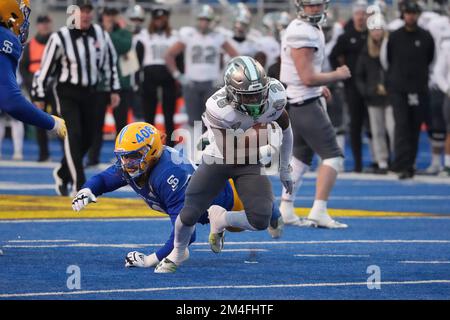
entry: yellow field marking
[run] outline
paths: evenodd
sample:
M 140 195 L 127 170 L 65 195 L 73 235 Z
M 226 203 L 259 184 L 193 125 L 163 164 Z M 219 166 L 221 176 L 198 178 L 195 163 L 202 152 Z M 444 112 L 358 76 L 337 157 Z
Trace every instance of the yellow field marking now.
M 79 213 L 73 211 L 71 207 L 71 198 L 67 197 L 47 196 L 0 195 L 0 220 L 11 219 L 69 219 L 73 218 L 77 219 L 84 218 L 123 218 L 146 217 L 150 218 L 159 217 L 168 217 L 165 214 L 152 210 L 140 199 L 112 198 L 103 197 L 98 199 L 98 203 L 93 203 Z M 330 214 L 335 217 L 402 217 L 431 216 L 431 214 L 416 213 L 410 212 L 393 212 L 339 209 L 329 209 Z M 295 208 L 296 215 L 305 216 L 309 213 L 309 208 Z

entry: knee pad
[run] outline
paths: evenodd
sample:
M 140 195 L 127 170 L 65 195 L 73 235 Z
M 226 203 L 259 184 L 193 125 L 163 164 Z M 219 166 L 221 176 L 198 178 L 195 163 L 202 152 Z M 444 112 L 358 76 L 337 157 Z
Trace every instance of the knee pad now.
M 265 217 L 260 215 L 258 216 L 256 216 L 252 215 L 254 216 L 249 216 L 248 218 L 250 225 L 259 231 L 267 229 L 269 225 L 270 221 L 270 215 L 269 217 Z
M 194 226 L 197 222 L 199 218 L 197 214 L 197 210 L 193 209 L 195 208 L 184 207 L 181 211 L 179 215 L 181 222 L 186 226 L 190 226 L 188 227 Z
M 335 171 L 339 172 L 343 165 L 343 158 L 341 157 L 334 157 L 336 158 L 331 158 L 323 160 L 322 164 L 333 168 Z

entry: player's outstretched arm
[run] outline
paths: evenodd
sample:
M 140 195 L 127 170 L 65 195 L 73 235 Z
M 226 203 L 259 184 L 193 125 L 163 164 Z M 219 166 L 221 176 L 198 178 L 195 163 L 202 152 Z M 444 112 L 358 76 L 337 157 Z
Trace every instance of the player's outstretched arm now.
M 73 210 L 78 212 L 85 208 L 88 204 L 93 202 L 96 203 L 97 201 L 97 197 L 105 193 L 114 191 L 128 184 L 123 177 L 117 165 L 112 165 L 104 171 L 92 177 L 84 184 L 82 188 L 75 197 L 72 202 L 72 206 Z

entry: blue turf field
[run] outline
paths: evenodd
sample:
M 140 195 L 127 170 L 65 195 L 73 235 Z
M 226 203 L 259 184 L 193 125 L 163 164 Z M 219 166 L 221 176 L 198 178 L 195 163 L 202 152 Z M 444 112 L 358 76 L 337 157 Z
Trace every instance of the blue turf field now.
M 122 264 L 126 253 L 132 250 L 140 250 L 149 253 L 164 242 L 170 231 L 170 221 L 162 219 L 141 219 L 51 220 L 46 221 L 0 220 L 0 245 L 6 253 L 0 257 L 0 299 L 424 299 L 450 299 L 450 182 L 444 179 L 421 178 L 406 182 L 396 181 L 394 177 L 378 177 L 346 174 L 337 184 L 329 204 L 330 208 L 353 209 L 338 220 L 348 223 L 350 228 L 343 230 L 305 229 L 287 227 L 281 239 L 273 241 L 266 232 L 227 234 L 225 252 L 218 255 L 211 253 L 207 244 L 208 226 L 198 226 L 197 242 L 191 249 L 191 259 L 174 275 L 155 275 L 152 269 L 126 270 Z M 39 167 L 26 163 L 0 162 L 0 194 L 54 195 L 51 172 L 54 162 Z M 309 207 L 312 203 L 314 191 L 314 176 L 309 176 L 300 192 L 296 207 Z M 351 214 L 362 210 L 425 214 L 418 217 L 397 216 L 385 217 L 355 217 Z M 81 290 L 70 291 L 67 287 L 67 267 L 77 265 L 81 271 Z M 377 266 L 381 272 L 381 289 L 367 289 L 368 266 Z M 428 164 L 427 145 L 422 142 L 418 165 L 422 168 Z M 36 148 L 27 142 L 26 160 L 35 159 Z M 126 189 L 114 194 L 115 197 L 135 197 Z M 106 143 L 102 157 L 106 161 L 112 157 L 107 152 L 112 143 Z M 280 195 L 280 185 L 277 179 L 272 179 L 276 196 Z M 52 143 L 53 159 L 58 159 L 59 145 Z M 7 158 L 10 153 L 10 145 L 5 143 L 3 155 Z M 88 176 L 94 174 L 97 170 L 89 169 Z M 346 165 L 351 166 L 351 158 Z

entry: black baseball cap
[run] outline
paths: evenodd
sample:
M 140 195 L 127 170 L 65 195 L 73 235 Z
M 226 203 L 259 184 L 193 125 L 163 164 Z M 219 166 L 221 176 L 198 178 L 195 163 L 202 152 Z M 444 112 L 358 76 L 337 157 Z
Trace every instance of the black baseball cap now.
M 38 24 L 43 23 L 48 23 L 52 21 L 50 17 L 47 15 L 39 15 L 36 20 L 37 25 Z
M 418 13 L 422 12 L 421 7 L 417 1 L 411 0 L 404 0 L 402 4 L 402 8 L 401 12 L 404 13 Z
M 81 8 L 88 8 L 92 10 L 94 9 L 94 8 L 93 4 L 91 0 L 75 0 L 75 5 L 76 5 Z
M 166 8 L 160 7 L 152 9 L 151 14 L 152 18 L 157 18 L 163 16 L 169 16 L 170 14 L 170 10 Z

